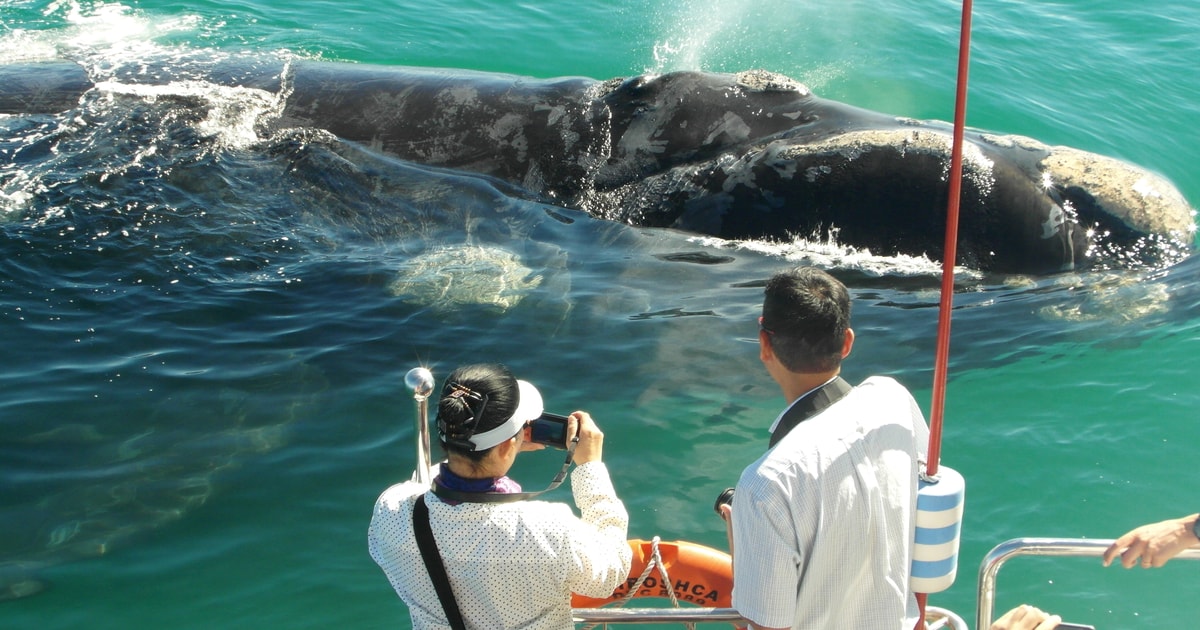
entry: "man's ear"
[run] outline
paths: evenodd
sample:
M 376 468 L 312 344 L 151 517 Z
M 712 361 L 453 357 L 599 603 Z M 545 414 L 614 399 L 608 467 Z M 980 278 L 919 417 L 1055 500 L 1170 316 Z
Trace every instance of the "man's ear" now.
M 845 332 L 845 336 L 842 351 L 842 358 L 845 359 L 851 352 L 855 336 L 853 331 L 851 328 L 847 328 Z
M 764 363 L 768 363 L 773 357 L 773 349 L 770 342 L 770 334 L 763 330 L 759 330 L 760 356 L 760 360 Z

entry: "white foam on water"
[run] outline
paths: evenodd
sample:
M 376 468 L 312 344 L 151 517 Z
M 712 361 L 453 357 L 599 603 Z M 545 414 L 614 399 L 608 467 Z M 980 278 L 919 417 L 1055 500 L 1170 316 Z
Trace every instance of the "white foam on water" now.
M 822 238 L 816 236 L 810 237 L 792 236 L 790 240 L 728 240 L 710 236 L 698 236 L 689 240 L 704 246 L 755 252 L 794 263 L 828 268 L 853 269 L 870 275 L 911 277 L 941 275 L 942 264 L 925 256 L 911 256 L 902 254 L 887 256 L 873 254 L 869 249 L 857 248 L 839 243 L 834 232 Z M 955 273 L 958 278 L 976 279 L 982 276 L 978 271 L 956 266 Z
M 232 148 L 245 147 L 260 140 L 256 127 L 263 118 L 278 115 L 284 104 L 281 94 L 250 88 L 223 86 L 201 81 L 184 80 L 171 82 L 163 85 L 128 84 L 111 81 L 100 82 L 95 87 L 100 94 L 134 96 L 152 103 L 162 99 L 180 99 L 202 103 L 207 110 L 207 116 L 195 125 L 196 130 L 205 137 L 214 139 L 219 145 Z
M 154 40 L 166 35 L 195 30 L 201 22 L 200 16 L 191 15 L 151 19 L 132 7 L 113 2 L 82 2 L 73 0 L 53 2 L 42 12 L 47 24 L 60 25 L 60 28 L 0 30 L 0 63 L 26 63 L 78 57 L 137 58 L 150 50 L 163 49 Z

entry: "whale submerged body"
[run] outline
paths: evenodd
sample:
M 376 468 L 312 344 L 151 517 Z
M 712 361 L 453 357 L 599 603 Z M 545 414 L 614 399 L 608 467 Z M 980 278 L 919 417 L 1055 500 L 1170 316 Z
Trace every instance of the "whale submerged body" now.
M 899 118 L 820 98 L 788 77 L 761 71 L 728 74 L 683 72 L 600 81 L 576 77 L 540 79 L 488 73 L 299 61 L 274 64 L 217 63 L 204 79 L 220 85 L 260 89 L 277 96 L 278 107 L 260 120 L 261 132 L 313 127 L 407 161 L 488 175 L 520 186 L 548 202 L 632 225 L 672 228 L 731 239 L 827 238 L 883 255 L 906 254 L 940 259 L 943 247 L 952 131 L 947 123 Z M 965 138 L 957 263 L 981 270 L 1008 273 L 1049 273 L 1089 268 L 1163 267 L 1190 254 L 1195 232 L 1194 210 L 1165 178 L 1119 160 L 1021 137 L 969 130 Z M 86 94 L 110 84 L 93 82 L 79 65 L 65 61 L 0 68 L 0 113 L 48 113 L 69 110 Z M 176 81 L 169 69 L 114 77 L 120 84 Z

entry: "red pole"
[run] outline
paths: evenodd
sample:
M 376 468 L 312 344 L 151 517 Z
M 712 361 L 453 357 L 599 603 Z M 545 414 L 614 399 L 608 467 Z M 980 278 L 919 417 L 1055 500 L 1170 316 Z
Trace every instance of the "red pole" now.
M 947 219 L 944 249 L 942 280 L 930 426 L 930 442 L 928 452 L 927 473 L 932 476 L 937 472 L 940 453 L 951 317 L 954 287 L 954 265 L 956 253 L 962 174 L 962 160 L 970 44 L 971 0 L 964 0 L 962 14 L 952 155 L 948 196 Z
M 950 327 L 954 287 L 954 266 L 956 258 L 958 225 L 962 175 L 962 148 L 964 135 L 970 44 L 972 0 L 963 0 L 961 21 L 952 156 L 948 194 L 947 217 L 944 247 L 943 268 L 930 423 L 930 441 L 928 449 L 927 474 L 934 477 L 938 470 L 940 455 L 949 347 Z M 920 618 L 917 626 L 918 630 L 925 627 L 925 616 L 928 594 L 918 592 L 916 596 L 920 610 Z

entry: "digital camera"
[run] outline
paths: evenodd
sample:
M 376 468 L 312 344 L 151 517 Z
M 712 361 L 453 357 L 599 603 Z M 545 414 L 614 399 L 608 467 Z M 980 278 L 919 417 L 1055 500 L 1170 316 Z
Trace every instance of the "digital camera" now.
M 567 446 L 567 429 L 568 417 L 551 413 L 544 413 L 529 424 L 529 440 L 534 443 L 541 444 L 550 447 L 565 450 Z

